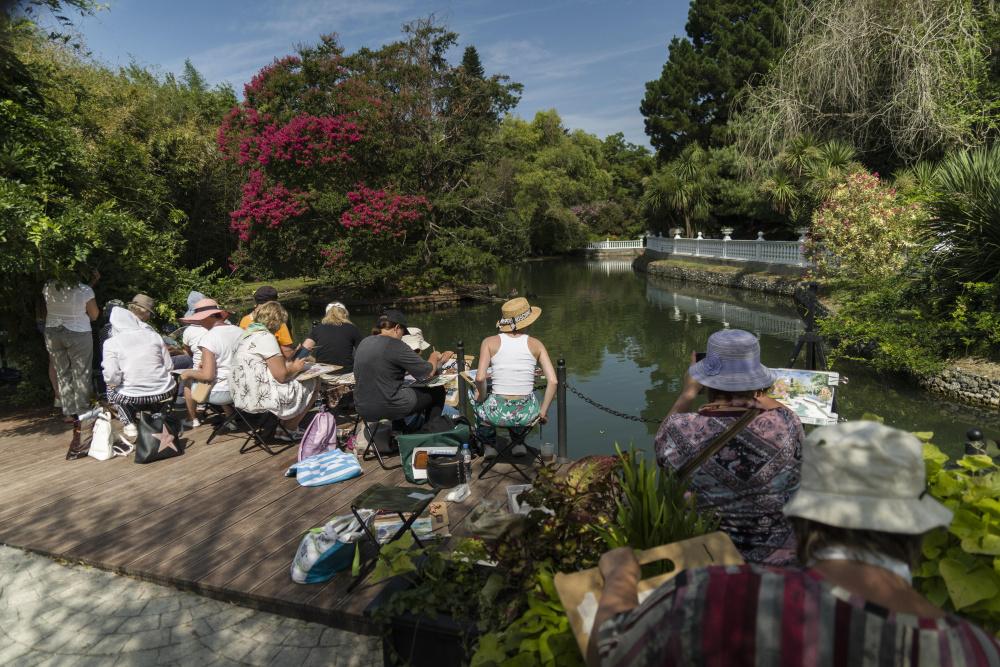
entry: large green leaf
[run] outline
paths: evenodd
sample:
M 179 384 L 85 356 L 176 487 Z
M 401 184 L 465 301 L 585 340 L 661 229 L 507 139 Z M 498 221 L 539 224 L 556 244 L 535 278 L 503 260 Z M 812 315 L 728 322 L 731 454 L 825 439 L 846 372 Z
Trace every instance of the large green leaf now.
M 971 570 L 957 560 L 946 558 L 940 562 L 940 571 L 952 602 L 956 609 L 960 610 L 982 600 L 990 599 L 1000 593 L 1000 577 L 993 571 L 981 565 L 977 565 Z

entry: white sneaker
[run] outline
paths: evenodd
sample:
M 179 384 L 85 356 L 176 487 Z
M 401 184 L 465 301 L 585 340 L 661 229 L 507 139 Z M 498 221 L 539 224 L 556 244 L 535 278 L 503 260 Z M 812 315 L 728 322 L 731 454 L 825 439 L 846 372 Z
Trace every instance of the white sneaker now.
M 135 439 L 137 436 L 137 428 L 135 424 L 128 424 L 123 427 L 123 433 L 127 438 L 131 439 Z
M 189 430 L 197 428 L 201 426 L 201 421 L 197 418 L 191 420 L 182 420 L 182 429 Z
M 515 445 L 511 450 L 512 455 L 520 457 L 526 455 L 528 451 L 525 445 Z
M 498 456 L 498 452 L 494 446 L 488 445 L 484 445 L 484 452 L 483 457 L 489 459 L 495 458 Z

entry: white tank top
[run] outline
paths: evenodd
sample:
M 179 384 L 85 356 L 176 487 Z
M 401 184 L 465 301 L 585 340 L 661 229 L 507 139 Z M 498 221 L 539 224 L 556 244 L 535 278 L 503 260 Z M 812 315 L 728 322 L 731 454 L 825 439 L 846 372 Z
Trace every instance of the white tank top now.
M 492 391 L 497 394 L 517 396 L 527 395 L 533 392 L 534 387 L 536 360 L 528 346 L 529 336 L 521 335 L 513 337 L 500 332 L 500 348 L 491 360 L 492 374 Z

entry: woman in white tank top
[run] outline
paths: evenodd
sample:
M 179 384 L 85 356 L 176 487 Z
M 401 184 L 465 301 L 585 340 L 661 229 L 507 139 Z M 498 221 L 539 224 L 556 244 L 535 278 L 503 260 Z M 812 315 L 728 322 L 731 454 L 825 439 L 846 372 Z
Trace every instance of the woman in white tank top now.
M 530 336 L 525 331 L 541 314 L 541 308 L 531 306 L 525 298 L 515 298 L 502 305 L 502 318 L 496 323 L 500 334 L 483 339 L 480 350 L 473 404 L 477 419 L 477 432 L 486 445 L 485 457 L 495 457 L 497 453 L 494 447 L 497 427 L 526 430 L 537 420 L 547 422 L 547 411 L 556 393 L 557 381 L 555 371 L 545 347 L 539 339 Z M 540 365 L 547 381 L 544 396 L 540 405 L 534 391 L 535 367 Z M 514 456 L 528 453 L 522 444 L 511 449 Z M 491 369 L 492 389 L 487 391 L 487 369 Z

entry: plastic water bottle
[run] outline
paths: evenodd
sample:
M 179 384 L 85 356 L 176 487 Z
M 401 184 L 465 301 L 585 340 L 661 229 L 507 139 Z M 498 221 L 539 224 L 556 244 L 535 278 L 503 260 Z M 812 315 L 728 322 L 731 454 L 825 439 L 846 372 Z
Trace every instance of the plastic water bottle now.
M 462 480 L 464 484 L 472 484 L 472 456 L 468 443 L 463 443 L 461 452 L 462 470 Z
M 467 498 L 471 492 L 469 487 L 471 480 L 471 452 L 467 443 L 464 443 L 460 455 L 460 473 L 461 483 L 446 495 L 446 500 L 453 502 L 461 502 Z

